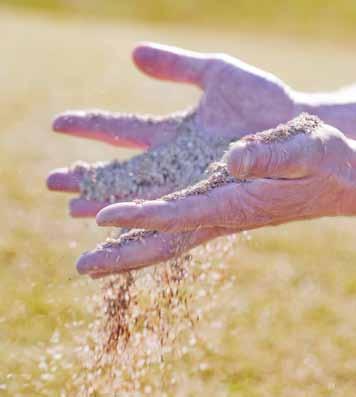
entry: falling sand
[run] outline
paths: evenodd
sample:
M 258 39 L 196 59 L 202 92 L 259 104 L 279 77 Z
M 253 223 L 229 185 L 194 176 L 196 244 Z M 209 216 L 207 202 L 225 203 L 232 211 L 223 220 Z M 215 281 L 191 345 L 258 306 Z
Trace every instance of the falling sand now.
M 75 378 L 82 396 L 103 395 L 137 396 L 155 391 L 168 392 L 171 386 L 170 379 L 174 378 L 172 362 L 179 360 L 193 347 L 197 338 L 195 326 L 203 311 L 197 311 L 198 291 L 213 291 L 216 268 L 224 266 L 224 258 L 233 251 L 233 242 L 225 237 L 214 250 L 213 261 L 221 264 L 213 270 L 211 266 L 211 253 L 207 255 L 201 247 L 197 257 L 193 258 L 189 255 L 177 258 L 154 267 L 129 272 L 111 277 L 104 282 L 96 310 L 97 318 L 81 351 L 81 358 L 85 370 Z M 130 168 L 131 172 L 147 164 L 143 169 L 149 171 L 148 176 L 139 175 L 125 192 L 128 196 L 154 181 L 162 184 L 166 179 L 175 186 L 196 179 L 201 180 L 205 171 L 218 154 L 222 156 L 228 142 L 219 143 L 215 149 L 209 149 L 206 141 L 194 158 L 197 143 L 202 144 L 201 138 L 186 133 L 177 144 L 172 144 L 167 152 L 172 158 L 167 157 L 165 150 L 158 149 L 136 158 L 136 162 L 117 164 L 90 171 L 97 176 L 105 174 L 105 183 L 95 190 L 88 182 L 87 189 L 88 194 L 103 197 L 108 194 L 105 190 L 110 185 L 110 196 L 120 184 L 108 182 L 109 170 L 117 169 L 120 176 Z M 225 163 L 219 162 L 210 167 L 208 177 L 192 186 L 164 197 L 165 200 L 176 200 L 191 195 L 198 195 L 231 183 L 249 183 L 236 180 L 230 176 Z M 261 142 L 261 144 L 288 139 L 300 133 L 312 133 L 321 123 L 318 119 L 307 115 L 303 115 L 289 123 L 269 131 L 254 135 L 245 139 Z M 99 247 L 120 246 L 156 234 L 154 231 L 134 230 L 120 236 L 116 239 L 110 239 Z M 181 155 L 179 151 L 189 148 L 189 138 L 195 148 Z M 164 169 L 166 175 L 161 179 L 152 175 Z M 162 380 L 158 385 L 150 383 L 153 378 Z M 183 168 L 192 171 L 188 176 Z M 126 188 L 130 177 L 126 176 Z M 159 161 L 161 154 L 165 158 Z M 198 166 L 193 166 L 198 159 Z M 160 374 L 152 378 L 152 374 Z
M 236 236 L 219 240 L 209 246 L 196 248 L 192 256 L 187 255 L 156 266 L 111 277 L 103 281 L 101 291 L 91 301 L 93 306 L 91 310 L 96 316 L 78 352 L 83 371 L 73 375 L 73 382 L 79 397 L 116 395 L 124 397 L 151 395 L 169 396 L 178 394 L 180 375 L 176 368 L 184 361 L 205 351 L 207 342 L 205 333 L 200 325 L 202 319 L 208 320 L 211 308 L 219 305 L 219 301 L 214 297 L 223 289 L 234 288 L 233 280 L 226 277 L 225 261 L 233 256 L 233 247 L 236 243 Z

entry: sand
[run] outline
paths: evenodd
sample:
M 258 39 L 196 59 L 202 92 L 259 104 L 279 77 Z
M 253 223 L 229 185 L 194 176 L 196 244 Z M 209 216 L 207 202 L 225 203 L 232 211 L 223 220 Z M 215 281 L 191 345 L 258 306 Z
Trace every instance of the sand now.
M 188 196 L 204 194 L 212 190 L 231 183 L 249 183 L 249 181 L 243 180 L 237 180 L 228 173 L 227 166 L 224 161 L 220 161 L 207 164 L 207 161 L 202 162 L 201 151 L 199 150 L 200 165 L 205 164 L 200 168 L 198 167 L 200 171 L 199 175 L 195 174 L 196 178 L 206 177 L 193 185 L 164 196 L 160 199 L 169 201 L 183 199 Z M 275 128 L 245 137 L 243 140 L 251 142 L 257 142 L 263 144 L 267 144 L 273 142 L 281 142 L 290 139 L 299 134 L 311 134 L 321 125 L 321 121 L 316 117 L 304 113 L 287 123 L 279 125 Z M 99 246 L 100 248 L 113 247 L 119 247 L 128 243 L 134 240 L 141 240 L 147 237 L 158 234 L 154 231 L 142 230 L 134 230 L 121 234 L 117 239 L 109 239 L 103 244 Z M 183 174 L 175 169 L 171 172 L 176 174 L 175 184 L 184 180 L 185 184 L 189 178 L 184 179 Z M 181 145 L 170 145 L 177 150 L 188 143 L 189 134 L 182 137 Z M 224 153 L 226 141 L 214 151 L 210 150 L 211 154 Z M 193 147 L 201 140 L 195 137 Z M 180 172 L 183 169 L 178 168 Z
M 240 141 L 265 143 L 266 144 L 274 142 L 282 142 L 300 134 L 311 134 L 322 124 L 321 120 L 317 117 L 306 113 L 302 113 L 297 117 L 285 124 L 280 124 L 275 128 L 254 134 L 249 135 L 241 139 Z
M 130 160 L 124 162 L 116 161 L 91 165 L 81 163 L 73 166 L 83 177 L 80 185 L 81 197 L 90 200 L 96 200 L 110 203 L 141 198 L 150 199 L 163 194 L 160 192 L 173 192 L 184 189 L 206 179 L 207 171 L 211 164 L 220 160 L 231 143 L 231 139 L 207 136 L 197 132 L 193 124 L 182 124 L 179 134 L 173 142 L 161 146 L 137 156 Z M 311 134 L 322 122 L 316 117 L 307 114 L 303 114 L 287 123 L 279 125 L 275 128 L 244 137 L 242 141 L 263 143 L 280 142 L 299 134 Z M 185 194 L 193 194 L 210 186 L 204 183 L 186 191 Z M 215 184 L 222 180 L 222 176 L 215 170 L 209 183 Z M 165 196 L 167 200 L 173 199 L 177 194 Z
M 92 165 L 80 164 L 75 165 L 74 168 L 83 175 L 80 187 L 82 198 L 113 203 L 113 202 L 129 200 L 136 198 L 155 198 L 155 192 L 163 191 L 168 192 L 182 189 L 205 178 L 207 169 L 211 163 L 220 159 L 229 146 L 232 139 L 207 137 L 197 133 L 193 129 L 186 126 L 174 141 L 139 155 L 128 161 L 122 162 L 116 160 L 108 163 L 100 163 Z
M 142 388 L 142 384 L 149 382 L 149 371 L 167 371 L 169 360 L 179 359 L 184 355 L 187 339 L 195 338 L 194 326 L 199 317 L 192 308 L 191 301 L 195 299 L 194 292 L 187 292 L 194 284 L 198 274 L 203 275 L 202 280 L 209 280 L 209 274 L 205 270 L 205 265 L 197 271 L 197 261 L 187 255 L 150 268 L 127 272 L 111 278 L 103 286 L 99 310 L 102 314 L 92 331 L 92 337 L 96 342 L 86 349 L 84 378 L 79 378 L 85 395 L 94 395 L 98 391 L 109 390 L 124 396 L 150 392 Z M 246 181 L 239 181 L 230 176 L 225 162 L 217 162 L 209 167 L 209 176 L 192 186 L 175 193 L 163 197 L 164 200 L 177 200 L 192 195 L 205 194 L 212 190 L 231 183 L 250 183 Z M 261 144 L 289 139 L 295 135 L 312 133 L 321 124 L 317 118 L 307 115 L 303 115 L 289 123 L 268 131 L 253 135 L 244 139 L 261 142 Z M 124 245 L 136 240 L 141 240 L 149 236 L 158 235 L 156 231 L 132 230 L 114 239 L 107 240 L 100 248 Z M 171 175 L 177 176 L 172 183 L 188 182 L 178 165 L 188 161 L 188 157 L 178 155 L 177 148 L 184 148 L 190 134 L 184 136 L 180 144 L 171 146 L 171 153 L 177 159 L 171 162 L 176 167 Z M 208 168 L 207 160 L 202 161 L 202 151 L 199 151 L 199 171 L 193 175 L 202 177 L 203 167 Z M 212 158 L 225 150 L 226 142 L 215 150 L 208 150 Z M 153 171 L 154 161 L 150 154 L 145 154 L 144 159 L 149 157 Z M 231 249 L 225 241 L 226 246 L 221 249 L 221 254 Z M 158 390 L 162 390 L 163 384 L 151 385 Z M 192 136 L 195 146 L 198 141 Z

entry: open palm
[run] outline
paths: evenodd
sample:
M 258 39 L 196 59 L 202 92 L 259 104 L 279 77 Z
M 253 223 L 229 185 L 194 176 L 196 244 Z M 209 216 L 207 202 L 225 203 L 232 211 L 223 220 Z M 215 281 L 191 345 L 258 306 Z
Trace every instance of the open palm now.
M 193 84 L 202 89 L 203 93 L 198 106 L 194 109 L 183 113 L 160 117 L 150 117 L 94 111 L 71 111 L 60 115 L 55 119 L 53 127 L 55 131 L 70 135 L 103 141 L 116 146 L 139 148 L 146 151 L 157 151 L 158 157 L 174 143 L 187 128 L 193 131 L 204 145 L 212 148 L 223 141 L 222 150 L 226 149 L 230 141 L 238 139 L 246 135 L 273 127 L 292 118 L 296 111 L 292 90 L 274 76 L 224 54 L 203 54 L 165 46 L 150 44 L 141 44 L 133 51 L 133 59 L 138 68 L 150 76 L 160 79 Z M 126 173 L 126 178 L 121 183 L 122 189 L 99 200 L 82 196 L 71 201 L 70 205 L 72 217 L 95 216 L 98 211 L 110 203 L 133 199 L 152 199 L 184 187 L 196 181 L 187 179 L 178 186 L 168 181 L 159 186 L 150 186 L 124 195 L 125 185 L 130 183 L 130 175 L 144 168 L 144 156 L 140 155 L 121 165 L 120 173 Z M 78 193 L 82 191 L 82 182 L 88 175 L 88 167 L 73 167 L 54 170 L 48 177 L 47 184 L 50 190 Z M 204 166 L 220 157 L 221 151 L 211 152 L 205 160 Z M 192 155 L 186 167 L 195 168 L 195 159 Z M 204 167 L 200 167 L 197 172 L 204 178 Z M 95 166 L 90 172 L 95 174 Z
M 297 220 L 317 218 L 325 216 L 352 215 L 356 213 L 355 199 L 356 195 L 356 144 L 339 131 L 312 116 L 303 115 L 285 125 L 246 137 L 234 144 L 224 158 L 224 162 L 207 180 L 185 190 L 154 200 L 113 204 L 100 211 L 97 217 L 97 223 L 102 226 L 114 226 L 146 229 L 137 237 L 132 232 L 82 255 L 77 264 L 80 273 L 98 277 L 151 265 L 174 257 L 200 244 L 219 236 L 262 227 L 276 225 Z

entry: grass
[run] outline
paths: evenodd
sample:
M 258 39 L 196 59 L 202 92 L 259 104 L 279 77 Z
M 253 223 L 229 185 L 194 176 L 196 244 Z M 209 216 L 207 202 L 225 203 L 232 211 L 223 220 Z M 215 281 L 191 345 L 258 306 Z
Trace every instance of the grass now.
M 91 161 L 116 157 L 126 158 L 134 153 L 95 143 L 62 137 L 49 132 L 53 114 L 68 108 L 102 107 L 114 110 L 164 113 L 191 105 L 199 96 L 193 88 L 151 81 L 134 70 L 128 55 L 135 41 L 154 40 L 201 50 L 224 51 L 274 72 L 299 89 L 331 89 L 354 81 L 355 54 L 353 48 L 343 45 L 232 32 L 228 34 L 201 29 L 133 24 L 109 24 L 48 19 L 44 16 L 28 16 L 2 11 L 0 17 L 1 42 L 0 95 L 0 204 L 2 208 L 0 243 L 0 396 L 75 396 L 71 377 L 82 370 L 76 359 L 77 338 L 83 335 L 92 318 L 89 298 L 98 291 L 98 284 L 76 274 L 74 264 L 76 257 L 83 251 L 95 245 L 106 234 L 89 220 L 71 220 L 66 213 L 67 196 L 47 192 L 43 180 L 50 169 L 68 164 L 77 159 Z M 219 283 L 213 299 L 206 299 L 208 314 L 196 329 L 204 341 L 197 352 L 176 364 L 177 385 L 174 396 L 194 396 L 201 394 L 219 396 L 257 397 L 352 396 L 356 388 L 355 333 L 356 277 L 355 220 L 340 218 L 301 223 L 261 230 L 239 237 L 223 269 L 224 279 L 232 280 L 229 284 Z
M 288 0 L 231 0 L 227 2 L 217 2 L 213 0 L 182 0 L 178 1 L 166 0 L 157 0 L 153 1 L 139 0 L 134 2 L 110 0 L 2 0 L 2 4 L 29 11 L 43 12 L 53 15 L 66 17 L 71 16 L 86 18 L 107 18 L 122 21 L 122 19 L 146 21 L 158 23 L 187 23 L 197 25 L 208 25 L 221 28 L 225 26 L 273 31 L 283 34 L 289 33 L 329 37 L 337 36 L 351 39 L 355 31 L 356 15 L 356 4 L 351 0 L 340 0 L 336 2 L 332 0 Z

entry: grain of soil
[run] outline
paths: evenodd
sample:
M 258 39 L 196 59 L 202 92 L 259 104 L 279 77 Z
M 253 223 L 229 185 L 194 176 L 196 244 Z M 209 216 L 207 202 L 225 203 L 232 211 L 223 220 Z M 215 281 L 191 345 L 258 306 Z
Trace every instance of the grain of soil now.
M 97 309 L 102 312 L 102 316 L 92 331 L 92 336 L 97 342 L 90 350 L 90 359 L 86 358 L 87 365 L 86 378 L 80 378 L 87 394 L 93 394 L 97 390 L 102 390 L 104 378 L 106 387 L 110 386 L 109 391 L 120 392 L 122 396 L 140 392 L 142 382 L 153 367 L 163 370 L 167 361 L 181 357 L 185 338 L 194 336 L 194 323 L 200 318 L 190 309 L 195 292 L 187 292 L 198 276 L 197 265 L 190 255 L 166 262 L 154 268 L 132 271 L 110 278 L 102 287 L 101 306 Z M 209 191 L 231 183 L 249 183 L 237 180 L 229 175 L 226 164 L 218 161 L 210 166 L 209 177 L 193 186 L 163 197 L 164 200 L 175 200 L 194 195 L 205 194 Z M 299 117 L 274 129 L 254 135 L 249 139 L 262 143 L 284 140 L 301 133 L 311 133 L 320 123 L 317 118 L 304 114 Z M 157 231 L 133 230 L 120 235 L 117 239 L 107 240 L 100 248 L 117 247 L 155 235 Z M 177 145 L 175 150 L 181 146 Z M 184 141 L 188 136 L 184 136 Z
M 313 115 L 306 113 L 302 113 L 297 117 L 284 124 L 281 124 L 274 128 L 254 134 L 249 135 L 241 139 L 242 141 L 251 142 L 265 143 L 265 144 L 277 142 L 283 142 L 297 135 L 302 134 L 311 134 L 322 124 L 321 120 L 317 117 Z
M 75 382 L 81 392 L 80 396 L 95 396 L 97 392 L 104 393 L 118 393 L 122 396 L 140 395 L 151 390 L 167 392 L 175 385 L 170 383 L 177 375 L 171 365 L 193 351 L 198 337 L 195 331 L 195 325 L 205 310 L 198 310 L 191 305 L 198 297 L 193 290 L 201 285 L 216 284 L 217 278 L 207 281 L 204 273 L 211 264 L 198 262 L 188 255 L 155 267 L 138 271 L 133 271 L 113 277 L 103 282 L 102 293 L 98 298 L 96 308 L 97 318 L 78 355 L 86 370 L 75 378 Z M 151 380 L 158 377 L 162 381 L 156 384 Z M 164 373 L 164 378 L 158 374 Z
M 220 159 L 229 146 L 231 139 L 215 137 L 208 137 L 198 133 L 193 123 L 186 122 L 181 124 L 179 134 L 173 142 L 163 145 L 137 156 L 130 160 L 123 162 L 115 160 L 111 162 L 91 165 L 81 164 L 74 165 L 74 171 L 82 174 L 80 188 L 82 197 L 86 199 L 113 203 L 122 200 L 142 198 L 153 198 L 156 191 L 173 191 L 182 189 L 206 177 L 206 171 L 210 164 Z

